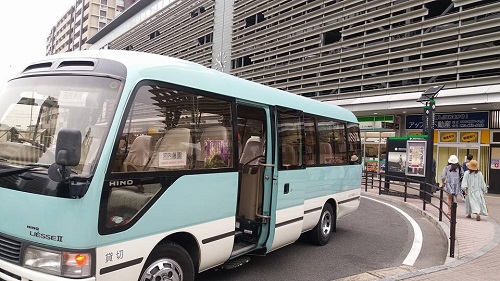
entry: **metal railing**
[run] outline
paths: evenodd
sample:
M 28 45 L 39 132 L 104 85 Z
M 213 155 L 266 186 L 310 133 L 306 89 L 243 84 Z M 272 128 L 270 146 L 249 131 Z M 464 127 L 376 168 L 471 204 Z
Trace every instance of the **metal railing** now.
M 404 202 L 407 202 L 408 197 L 422 200 L 422 210 L 426 211 L 426 206 L 429 205 L 437 209 L 439 213 L 438 216 L 439 221 L 443 221 L 443 215 L 450 221 L 450 251 L 449 256 L 454 258 L 456 235 L 456 219 L 457 207 L 456 196 L 451 196 L 451 205 L 448 201 L 448 197 L 450 194 L 445 190 L 437 185 L 430 184 L 423 181 L 416 180 L 413 178 L 395 176 L 391 175 L 389 181 L 383 174 L 379 174 L 375 172 L 370 172 L 365 170 L 363 173 L 363 181 L 365 192 L 367 192 L 369 188 L 378 188 L 378 195 L 385 194 L 389 195 L 400 196 L 404 198 Z M 440 201 L 437 205 L 432 202 L 432 198 L 438 199 Z M 446 212 L 443 208 L 447 208 L 450 212 Z M 418 191 L 418 194 L 413 193 L 410 191 Z M 438 192 L 438 197 L 434 194 Z M 435 192 L 430 192 L 434 190 Z

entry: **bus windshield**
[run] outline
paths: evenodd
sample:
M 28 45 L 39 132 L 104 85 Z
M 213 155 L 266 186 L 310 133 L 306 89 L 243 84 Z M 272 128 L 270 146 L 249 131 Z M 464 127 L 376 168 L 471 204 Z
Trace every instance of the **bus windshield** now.
M 98 154 L 107 134 L 118 100 L 122 81 L 106 77 L 84 76 L 70 75 L 72 76 L 45 76 L 18 78 L 9 82 L 0 94 L 0 178 L 3 170 L 15 167 L 32 166 L 45 167 L 55 162 L 55 148 L 58 131 L 66 128 L 80 130 L 82 137 L 82 146 L 80 162 L 78 166 L 72 167 L 74 175 L 85 177 L 90 176 L 98 159 Z M 0 187 L 10 187 L 3 184 L 4 180 L 0 179 Z

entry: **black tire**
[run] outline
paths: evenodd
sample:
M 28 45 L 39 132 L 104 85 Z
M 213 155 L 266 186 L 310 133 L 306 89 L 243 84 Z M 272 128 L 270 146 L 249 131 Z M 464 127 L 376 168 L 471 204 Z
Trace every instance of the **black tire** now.
M 336 216 L 331 205 L 328 203 L 326 203 L 323 208 L 320 218 L 317 225 L 307 233 L 309 241 L 313 244 L 320 246 L 326 245 L 329 241 L 336 227 Z
M 167 242 L 157 246 L 150 255 L 146 261 L 140 276 L 139 281 L 171 280 L 188 281 L 194 281 L 195 277 L 195 271 L 192 259 L 186 250 L 176 243 L 171 242 Z M 161 278 L 159 280 L 155 277 Z M 161 279 L 165 277 L 168 278 Z

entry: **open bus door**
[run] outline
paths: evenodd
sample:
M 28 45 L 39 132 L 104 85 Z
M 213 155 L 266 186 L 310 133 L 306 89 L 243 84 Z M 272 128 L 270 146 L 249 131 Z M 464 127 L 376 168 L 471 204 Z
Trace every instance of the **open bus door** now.
M 268 106 L 238 104 L 237 108 L 238 116 L 237 115 L 239 158 L 239 175 L 238 200 L 235 233 L 235 241 L 232 254 L 232 258 L 251 252 L 258 253 L 265 253 L 268 239 L 272 235 L 275 207 L 272 207 L 273 178 L 275 157 L 273 147 L 274 116 Z

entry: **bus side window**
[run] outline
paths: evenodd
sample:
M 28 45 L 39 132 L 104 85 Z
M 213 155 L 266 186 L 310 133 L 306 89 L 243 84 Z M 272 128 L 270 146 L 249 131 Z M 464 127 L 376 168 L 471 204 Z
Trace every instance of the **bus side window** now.
M 161 183 L 156 183 L 154 184 L 148 184 L 136 186 L 129 186 L 112 188 L 109 195 L 109 199 L 107 203 L 106 220 L 106 226 L 110 228 L 126 224 L 135 217 L 135 216 L 154 196 L 161 188 Z
M 304 151 L 304 161 L 306 165 L 315 165 L 317 160 L 316 157 L 316 138 L 315 119 L 314 117 L 306 114 L 304 116 L 304 127 L 305 135 L 304 144 L 305 142 Z
M 334 138 L 334 154 L 335 164 L 341 164 L 345 165 L 348 164 L 347 153 L 346 149 L 347 143 L 346 145 L 347 140 L 346 139 L 346 131 L 345 124 L 341 122 L 334 122 L 333 134 Z
M 345 123 L 321 117 L 318 121 L 317 128 L 318 126 L 318 137 L 320 141 L 320 164 L 344 165 L 348 164 L 347 153 L 347 147 L 346 130 Z
M 347 125 L 348 129 L 348 141 L 349 155 L 352 156 L 352 155 L 361 156 L 361 141 L 359 125 L 354 123 L 351 123 Z
M 232 156 L 233 139 L 232 134 L 232 112 L 231 101 L 208 93 L 192 92 L 188 89 L 184 90 L 179 86 L 166 85 L 161 82 L 143 82 L 134 94 L 133 103 L 124 121 L 122 134 L 129 146 L 123 150 L 118 139 L 115 143 L 116 154 L 112 160 L 112 173 L 168 171 L 177 171 L 199 169 L 227 168 L 233 165 Z M 131 138 L 138 138 L 142 136 L 149 138 L 149 144 L 135 145 Z
M 278 143 L 281 151 L 280 154 L 279 164 L 280 169 L 288 170 L 293 169 L 299 169 L 303 167 L 304 155 L 303 149 L 305 132 L 304 131 L 304 118 L 303 112 L 297 110 L 285 108 L 278 108 L 277 112 L 278 126 Z

